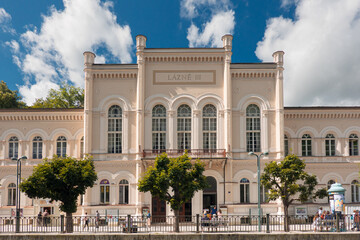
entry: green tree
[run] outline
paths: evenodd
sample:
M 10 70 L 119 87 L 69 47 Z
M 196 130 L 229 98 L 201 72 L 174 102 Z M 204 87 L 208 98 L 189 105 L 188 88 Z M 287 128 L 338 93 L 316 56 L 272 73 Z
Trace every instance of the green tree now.
M 22 97 L 18 95 L 18 91 L 14 91 L 10 90 L 5 82 L 1 80 L 0 85 L 0 107 L 1 109 L 8 108 L 22 108 L 26 107 L 26 104 L 25 103 L 21 101 Z
M 261 183 L 265 188 L 269 189 L 268 199 L 271 200 L 281 199 L 284 209 L 285 220 L 284 221 L 284 229 L 287 233 L 289 230 L 289 224 L 288 209 L 290 205 L 295 201 L 305 202 L 311 199 L 315 200 L 317 197 L 322 198 L 328 195 L 325 188 L 316 190 L 315 188 L 317 184 L 317 179 L 315 175 L 309 175 L 305 170 L 306 165 L 304 161 L 300 159 L 295 155 L 288 155 L 280 162 L 273 161 L 267 164 L 261 177 Z
M 59 201 L 60 205 L 60 210 L 66 213 L 66 232 L 73 232 L 73 228 L 72 213 L 76 212 L 77 208 L 77 199 L 79 195 L 84 194 L 88 187 L 92 187 L 97 179 L 97 173 L 96 175 L 94 164 L 91 157 L 85 157 L 82 161 L 71 157 L 62 157 L 54 156 L 53 159 L 44 159 L 44 162 L 37 165 L 34 169 L 32 175 L 20 184 L 20 188 L 29 198 L 48 198 L 52 201 Z
M 40 98 L 41 99 L 36 99 L 35 103 L 32 106 L 32 108 L 77 108 L 84 107 L 84 89 L 75 87 L 66 83 L 63 83 L 58 90 L 56 89 L 51 89 L 49 92 L 48 96 L 44 99 Z
M 204 164 L 197 160 L 193 163 L 186 153 L 183 155 L 176 158 L 169 158 L 166 153 L 164 153 L 156 157 L 154 167 L 149 167 L 142 178 L 139 182 L 138 187 L 139 191 L 144 192 L 150 192 L 152 196 L 156 196 L 162 200 L 164 200 L 169 203 L 174 212 L 175 216 L 174 231 L 179 233 L 179 210 L 182 205 L 192 199 L 194 195 L 194 193 L 207 187 L 206 177 L 203 175 L 204 169 Z

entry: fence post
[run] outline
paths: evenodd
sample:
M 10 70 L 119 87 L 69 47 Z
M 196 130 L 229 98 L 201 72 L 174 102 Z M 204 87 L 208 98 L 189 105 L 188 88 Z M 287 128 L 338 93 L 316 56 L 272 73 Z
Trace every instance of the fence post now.
M 270 219 L 270 215 L 268 212 L 266 215 L 266 233 L 270 233 L 270 221 L 269 223 Z
M 251 208 L 249 208 L 249 225 L 252 225 L 251 212 Z
M 64 215 L 60 215 L 60 232 L 63 233 L 64 233 Z
M 131 216 L 129 213 L 127 216 L 127 232 L 130 233 L 131 231 L 131 226 L 132 228 L 131 223 Z
M 336 215 L 336 231 L 339 232 L 340 232 L 340 226 L 339 221 L 340 223 L 340 212 L 337 212 Z
M 199 233 L 200 231 L 200 226 L 199 228 L 200 220 L 199 222 L 200 217 L 199 214 L 196 214 L 196 233 Z

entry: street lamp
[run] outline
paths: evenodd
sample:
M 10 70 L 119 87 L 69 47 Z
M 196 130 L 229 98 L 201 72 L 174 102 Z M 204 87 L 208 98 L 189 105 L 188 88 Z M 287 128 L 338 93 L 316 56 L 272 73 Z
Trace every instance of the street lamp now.
M 17 161 L 17 175 L 16 192 L 16 233 L 19 233 L 20 231 L 20 191 L 19 186 L 21 179 L 21 160 L 25 160 L 28 158 L 25 156 L 23 156 L 19 158 L 12 158 L 12 160 Z
M 260 160 L 261 156 L 265 156 L 268 155 L 268 152 L 260 153 L 262 154 L 257 154 L 253 152 L 249 152 L 248 155 L 251 156 L 256 156 L 257 158 L 257 173 L 258 191 L 258 218 L 259 216 L 258 223 L 258 231 L 261 232 L 261 224 L 262 220 L 261 215 L 261 203 L 260 188 L 261 184 L 260 183 Z

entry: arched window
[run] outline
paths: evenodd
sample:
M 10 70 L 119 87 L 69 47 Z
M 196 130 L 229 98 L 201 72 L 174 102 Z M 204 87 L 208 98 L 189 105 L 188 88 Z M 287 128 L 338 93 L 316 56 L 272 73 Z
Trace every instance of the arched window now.
M 288 154 L 289 156 L 289 148 L 288 139 L 287 135 L 284 135 L 284 152 L 285 158 Z
M 43 142 L 41 137 L 39 136 L 37 136 L 33 138 L 33 154 L 32 158 L 35 159 L 42 159 L 42 152 Z
M 122 179 L 119 183 L 119 204 L 128 204 L 129 202 L 129 183 L 126 179 Z
M 56 151 L 57 156 L 62 157 L 66 157 L 67 140 L 64 136 L 59 136 L 57 139 L 57 147 Z
M 8 186 L 8 206 L 15 206 L 16 202 L 16 184 L 12 183 L 11 182 Z
M 248 179 L 246 178 L 242 178 L 240 181 L 240 203 L 249 203 L 250 201 L 250 191 L 249 193 L 250 187 L 250 183 Z
M 355 134 L 351 134 L 349 137 L 349 155 L 351 156 L 355 156 L 359 155 L 359 150 L 358 152 L 359 147 L 358 136 Z
M 302 137 L 301 143 L 302 145 L 302 156 L 312 156 L 312 140 L 310 135 L 308 134 L 304 134 Z
M 261 151 L 261 147 L 260 145 L 261 141 L 260 135 L 261 137 L 260 124 L 260 110 L 258 106 L 254 104 L 252 104 L 247 107 L 246 112 L 246 130 L 247 148 L 247 152 L 259 152 Z
M 191 109 L 188 105 L 184 104 L 180 105 L 177 111 L 177 139 L 178 149 L 180 150 L 187 149 L 191 149 Z
M 121 153 L 122 151 L 122 111 L 121 107 L 117 105 L 114 105 L 109 108 L 108 115 L 108 153 Z
M 83 158 L 84 156 L 84 135 L 80 140 L 80 158 Z
M 359 182 L 357 180 L 353 180 L 351 183 L 351 201 L 354 202 L 360 202 L 360 194 L 359 187 L 360 189 Z
M 9 139 L 9 156 L 10 160 L 12 158 L 18 158 L 18 147 L 19 145 L 18 138 L 14 136 Z
M 153 108 L 152 113 L 152 149 L 155 150 L 165 150 L 166 148 L 166 108 L 161 105 L 157 105 Z
M 216 107 L 210 104 L 207 104 L 203 109 L 203 115 L 202 113 L 203 121 L 203 149 L 216 149 L 217 147 L 217 117 L 217 112 Z
M 326 156 L 335 156 L 335 138 L 333 134 L 327 134 L 325 138 L 325 150 Z
M 102 179 L 100 183 L 100 203 L 103 204 L 107 204 L 109 203 L 110 191 L 110 184 L 108 180 L 106 179 Z

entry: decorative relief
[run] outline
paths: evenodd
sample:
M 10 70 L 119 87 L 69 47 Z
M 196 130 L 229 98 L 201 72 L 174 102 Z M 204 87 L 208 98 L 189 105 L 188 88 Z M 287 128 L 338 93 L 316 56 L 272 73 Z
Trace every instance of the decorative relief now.
M 360 113 L 358 112 L 356 113 L 286 113 L 284 114 L 284 118 L 289 119 L 306 118 L 310 119 L 317 118 L 335 119 L 339 119 L 360 118 Z
M 261 72 L 263 73 L 255 72 L 239 72 L 237 73 L 233 73 L 231 74 L 232 78 L 268 78 L 272 77 L 273 78 L 275 77 L 275 73 L 273 72 Z
M 224 58 L 219 56 L 213 56 L 199 57 L 195 56 L 191 57 L 179 56 L 181 57 L 175 56 L 177 57 L 171 56 L 157 56 L 151 57 L 145 57 L 145 61 L 150 62 L 197 62 L 195 63 L 204 62 L 223 62 L 224 60 Z
M 112 78 L 129 79 L 135 79 L 137 78 L 137 74 L 136 73 L 124 72 L 122 73 L 94 73 L 93 76 L 95 78 L 102 78 L 100 79 L 107 78 Z
M 0 121 L 82 121 L 83 119 L 83 113 L 71 114 L 65 112 L 65 113 L 60 114 L 56 114 L 46 113 L 49 115 L 6 115 L 0 116 Z
M 216 71 L 214 70 L 189 71 L 162 71 L 158 70 L 160 71 L 154 71 L 153 74 L 153 84 L 156 85 L 175 85 L 182 84 L 193 85 L 216 84 Z

